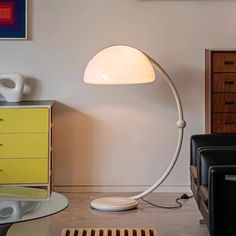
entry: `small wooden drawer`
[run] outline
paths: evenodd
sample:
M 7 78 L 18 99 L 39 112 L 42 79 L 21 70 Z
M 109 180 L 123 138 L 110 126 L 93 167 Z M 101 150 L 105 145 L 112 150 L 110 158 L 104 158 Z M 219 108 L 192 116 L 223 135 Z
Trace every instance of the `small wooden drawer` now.
M 226 52 L 217 52 L 213 54 L 213 72 L 236 72 L 236 53 Z
M 43 183 L 41 184 L 49 182 L 48 181 L 48 159 L 0 159 L 0 184 L 19 184 L 28 183 L 26 184 L 35 183 Z
M 48 132 L 49 128 L 48 126 L 49 122 L 49 110 L 46 108 L 1 108 L 0 111 L 0 133 L 32 133 L 30 132 L 37 133 L 41 133 Z
M 213 92 L 236 92 L 236 73 L 215 73 L 213 76 Z
M 235 112 L 236 110 L 236 94 L 233 94 L 223 93 L 221 94 L 213 94 L 213 112 Z
M 0 158 L 47 158 L 48 156 L 48 135 L 47 133 L 45 134 L 0 134 Z
M 213 125 L 212 129 L 214 133 L 235 133 L 236 131 L 236 114 L 214 114 L 213 117 Z

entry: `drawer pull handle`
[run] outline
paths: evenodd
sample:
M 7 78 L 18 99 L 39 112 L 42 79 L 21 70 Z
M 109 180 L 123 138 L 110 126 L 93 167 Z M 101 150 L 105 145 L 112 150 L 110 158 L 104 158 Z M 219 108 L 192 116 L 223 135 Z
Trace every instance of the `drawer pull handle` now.
M 224 104 L 227 105 L 234 105 L 234 101 L 224 101 Z
M 227 60 L 223 63 L 226 65 L 233 65 L 234 63 L 234 61 L 232 60 Z
M 232 121 L 225 121 L 224 124 L 227 125 L 234 125 L 236 123 Z
M 0 117 L 0 121 L 3 121 L 2 117 L 1 119 Z
M 229 80 L 230 81 L 225 81 L 224 84 L 226 85 L 230 85 L 235 84 L 235 81 Z

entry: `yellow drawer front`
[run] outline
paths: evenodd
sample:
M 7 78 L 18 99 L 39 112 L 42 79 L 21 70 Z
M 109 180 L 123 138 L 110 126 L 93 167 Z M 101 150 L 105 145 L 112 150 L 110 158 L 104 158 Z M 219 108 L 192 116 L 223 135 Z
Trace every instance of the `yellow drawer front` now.
M 31 184 L 47 183 L 48 181 L 48 160 L 46 159 L 1 159 L 0 162 L 0 184 L 22 184 L 26 183 Z
M 47 133 L 45 134 L 0 134 L 0 158 L 47 158 L 48 156 L 48 135 Z
M 43 133 L 44 132 L 48 132 L 49 116 L 49 109 L 47 108 L 1 108 L 0 111 L 0 133 L 20 133 L 39 132 Z

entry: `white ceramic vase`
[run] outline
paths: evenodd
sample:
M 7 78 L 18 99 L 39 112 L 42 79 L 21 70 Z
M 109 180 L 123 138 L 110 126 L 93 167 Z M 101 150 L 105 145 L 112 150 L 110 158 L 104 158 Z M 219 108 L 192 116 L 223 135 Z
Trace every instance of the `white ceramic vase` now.
M 24 84 L 24 77 L 22 74 L 16 73 L 10 73 L 6 74 L 0 74 L 0 94 L 9 102 L 20 102 L 23 94 Z M 9 80 L 15 84 L 16 85 L 12 88 L 11 88 L 7 86 L 2 82 L 5 80 Z
M 0 223 L 7 223 L 12 221 L 16 221 L 20 219 L 21 217 L 22 212 L 21 209 L 21 202 L 19 201 L 0 201 Z
M 35 210 L 40 206 L 40 202 L 34 201 L 19 201 L 15 200 L 10 201 L 6 200 L 1 200 L 0 203 L 0 224 L 12 222 L 17 221 L 19 221 L 25 214 L 29 214 Z M 1 236 L 1 232 L 0 234 Z

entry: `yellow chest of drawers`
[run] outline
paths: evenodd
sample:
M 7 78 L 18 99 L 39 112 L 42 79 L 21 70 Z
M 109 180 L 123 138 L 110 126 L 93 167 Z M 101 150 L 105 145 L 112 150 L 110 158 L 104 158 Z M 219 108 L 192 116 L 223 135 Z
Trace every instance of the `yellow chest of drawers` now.
M 0 102 L 0 185 L 10 185 L 33 186 L 41 186 L 50 190 L 52 183 L 51 184 L 52 174 L 52 135 L 53 113 L 53 101 L 29 101 L 25 102 L 15 103 Z

